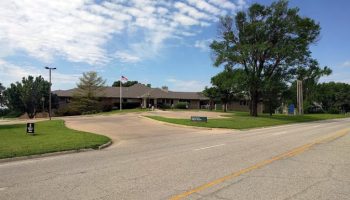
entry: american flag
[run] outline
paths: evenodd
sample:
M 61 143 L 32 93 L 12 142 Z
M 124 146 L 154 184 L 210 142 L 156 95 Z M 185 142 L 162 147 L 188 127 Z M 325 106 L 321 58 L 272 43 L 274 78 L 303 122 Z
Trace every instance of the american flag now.
M 121 81 L 128 81 L 128 78 L 124 76 L 121 76 Z

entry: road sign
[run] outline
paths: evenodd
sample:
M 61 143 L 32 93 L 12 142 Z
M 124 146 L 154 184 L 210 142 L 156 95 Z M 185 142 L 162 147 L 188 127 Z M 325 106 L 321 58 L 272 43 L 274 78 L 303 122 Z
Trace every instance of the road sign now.
M 27 132 L 28 133 L 34 135 L 35 129 L 34 130 L 34 126 L 35 128 L 34 123 L 27 123 L 27 130 L 26 128 Z
M 288 108 L 288 114 L 293 115 L 294 115 L 294 112 L 295 108 L 294 104 L 290 104 Z
M 207 122 L 207 117 L 197 116 L 191 116 L 191 121 L 200 122 Z

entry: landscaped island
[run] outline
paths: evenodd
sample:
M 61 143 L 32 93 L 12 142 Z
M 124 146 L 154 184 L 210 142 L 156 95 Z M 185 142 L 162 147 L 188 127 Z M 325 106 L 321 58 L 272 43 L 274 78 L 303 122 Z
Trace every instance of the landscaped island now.
M 66 127 L 63 120 L 53 120 L 51 121 L 44 121 L 35 123 L 35 135 L 33 136 L 26 134 L 26 124 L 4 125 L 0 125 L 0 159 L 13 157 L 34 155 L 69 150 L 76 150 L 88 148 L 97 148 L 101 145 L 111 141 L 108 137 L 100 135 L 73 130 Z
M 149 118 L 169 123 L 191 126 L 203 127 L 214 128 L 242 129 L 256 128 L 263 127 L 288 124 L 293 123 L 308 122 L 321 120 L 342 118 L 349 117 L 349 115 L 339 114 L 309 114 L 293 116 L 283 115 L 276 115 L 270 116 L 266 114 L 262 114 L 257 117 L 250 117 L 248 113 L 238 112 L 233 113 L 226 113 L 227 118 L 209 119 L 207 123 L 203 122 L 194 122 L 189 119 L 183 119 L 169 118 L 157 116 L 146 116 Z

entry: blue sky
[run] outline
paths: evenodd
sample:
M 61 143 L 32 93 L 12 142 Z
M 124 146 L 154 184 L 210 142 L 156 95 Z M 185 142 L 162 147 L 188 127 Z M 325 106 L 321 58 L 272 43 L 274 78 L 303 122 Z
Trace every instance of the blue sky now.
M 108 85 L 119 78 L 121 74 L 133 80 L 159 87 L 165 85 L 171 90 L 186 91 L 201 91 L 206 85 L 210 85 L 210 78 L 223 69 L 213 67 L 208 45 L 217 35 L 217 21 L 219 16 L 227 14 L 233 15 L 239 10 L 244 9 L 254 2 L 265 4 L 271 4 L 270 0 L 257 1 L 245 0 L 184 0 L 174 1 L 118 0 L 105 1 L 81 0 L 59 1 L 35 0 L 0 1 L 0 82 L 7 86 L 12 82 L 21 80 L 21 77 L 29 75 L 43 75 L 46 79 L 48 72 L 43 69 L 45 65 L 57 67 L 53 74 L 53 89 L 68 89 L 74 87 L 80 75 L 84 72 L 94 70 L 106 79 Z M 333 69 L 333 74 L 321 81 L 340 81 L 350 83 L 350 28 L 349 24 L 350 16 L 350 1 L 346 0 L 291 0 L 289 5 L 299 7 L 301 15 L 313 18 L 321 24 L 322 29 L 319 42 L 311 47 L 314 57 L 323 65 L 327 65 Z

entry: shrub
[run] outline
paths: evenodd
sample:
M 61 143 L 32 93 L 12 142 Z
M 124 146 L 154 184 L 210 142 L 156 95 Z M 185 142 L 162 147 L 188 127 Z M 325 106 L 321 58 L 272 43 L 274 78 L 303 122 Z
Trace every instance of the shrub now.
M 188 107 L 188 103 L 186 102 L 178 102 L 175 106 L 175 108 L 180 109 L 187 109 Z
M 140 103 L 138 102 L 126 102 L 122 103 L 122 105 L 123 109 L 128 109 L 139 108 L 140 107 Z
M 55 114 L 59 116 L 67 116 L 80 115 L 82 114 L 78 109 L 71 106 L 66 106 L 68 107 L 61 107 L 56 110 Z
M 0 109 L 0 116 L 4 116 L 10 113 L 10 110 L 6 108 L 7 109 Z
M 82 113 L 82 115 L 86 115 L 99 113 L 101 111 L 95 110 L 90 110 L 92 111 L 87 111 Z
M 328 112 L 328 113 L 333 114 L 339 114 L 340 112 L 341 111 L 337 108 L 333 107 L 329 109 Z
M 107 112 L 112 110 L 113 106 L 113 105 L 108 103 L 104 103 L 103 105 L 102 103 L 101 109 L 103 112 Z
M 312 106 L 311 105 L 309 106 L 305 109 L 305 114 L 321 114 L 325 112 L 319 107 L 313 106 Z
M 24 113 L 21 111 L 10 111 L 4 115 L 4 117 L 9 118 L 15 118 L 19 117 Z
M 156 106 L 160 109 L 169 109 L 172 107 L 168 104 L 165 104 L 161 103 Z

